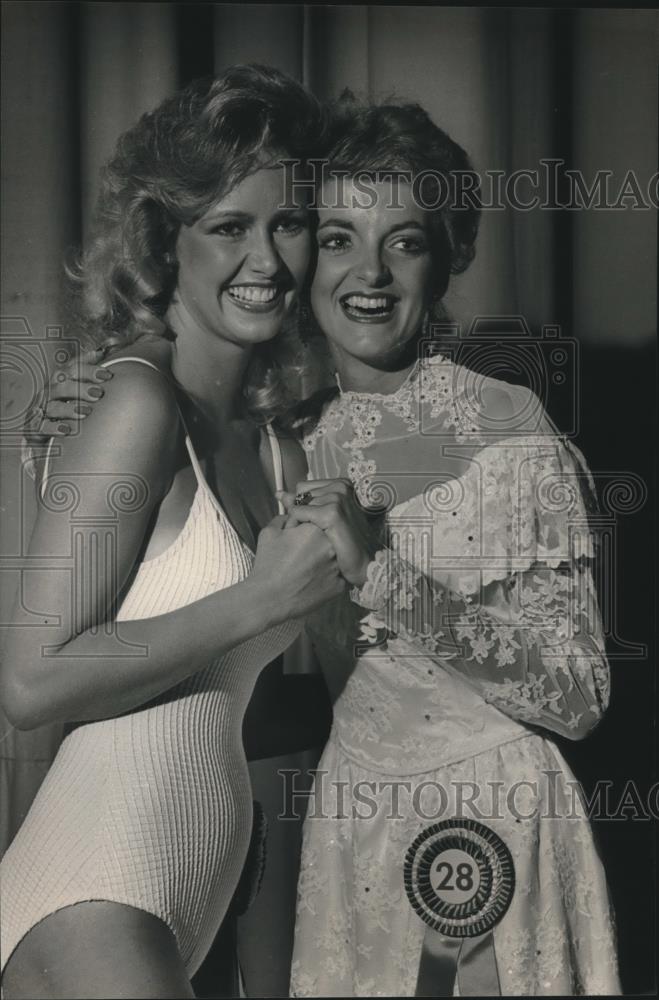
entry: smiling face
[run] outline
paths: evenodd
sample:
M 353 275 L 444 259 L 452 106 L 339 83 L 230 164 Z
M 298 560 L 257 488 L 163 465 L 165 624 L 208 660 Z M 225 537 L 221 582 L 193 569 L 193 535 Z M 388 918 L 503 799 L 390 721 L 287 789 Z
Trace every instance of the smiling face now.
M 179 319 L 183 313 L 205 332 L 240 345 L 256 344 L 271 339 L 277 334 L 305 279 L 309 263 L 310 243 L 307 209 L 303 201 L 295 208 L 280 209 L 284 191 L 283 167 L 259 169 L 244 180 L 191 226 L 181 225 L 176 244 L 179 276 L 172 306 Z
M 364 197 L 349 177 L 329 180 L 322 189 L 322 204 L 341 208 L 324 207 L 318 210 L 318 261 L 311 292 L 313 310 L 338 365 L 359 363 L 381 369 L 394 367 L 418 332 L 433 296 L 434 284 L 434 265 L 431 250 L 430 215 L 414 202 L 410 186 L 385 181 L 371 185 L 378 202 L 372 207 L 351 207 Z

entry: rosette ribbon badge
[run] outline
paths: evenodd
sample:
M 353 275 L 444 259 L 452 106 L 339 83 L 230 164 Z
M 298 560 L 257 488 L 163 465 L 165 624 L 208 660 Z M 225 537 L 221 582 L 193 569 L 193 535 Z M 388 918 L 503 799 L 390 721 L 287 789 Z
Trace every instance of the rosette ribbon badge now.
M 407 850 L 404 865 L 404 880 L 407 896 L 414 910 L 428 926 L 424 939 L 415 995 L 425 997 L 452 996 L 457 981 L 460 996 L 500 996 L 501 992 L 492 931 L 506 913 L 514 894 L 515 878 L 512 854 L 499 836 L 482 823 L 469 819 L 448 819 L 424 829 Z

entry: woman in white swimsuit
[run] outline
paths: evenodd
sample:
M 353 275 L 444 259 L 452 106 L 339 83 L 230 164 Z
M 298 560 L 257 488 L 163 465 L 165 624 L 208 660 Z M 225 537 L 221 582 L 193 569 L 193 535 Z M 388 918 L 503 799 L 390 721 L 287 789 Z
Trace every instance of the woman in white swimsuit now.
M 81 271 L 89 329 L 97 344 L 120 346 L 106 366 L 105 405 L 81 424 L 81 433 L 51 443 L 40 503 L 1 676 L 6 716 L 20 729 L 60 721 L 74 724 L 2 864 L 2 957 L 4 997 L 192 997 L 190 979 L 213 941 L 239 878 L 251 832 L 252 802 L 241 736 L 241 721 L 259 671 L 293 640 L 299 617 L 344 589 L 332 548 L 321 529 L 311 526 L 284 534 L 273 494 L 284 482 L 278 444 L 266 427 L 283 390 L 259 378 L 307 273 L 310 241 L 305 204 L 282 209 L 282 156 L 302 156 L 320 120 L 317 103 L 298 85 L 272 70 L 238 67 L 212 82 L 196 83 L 167 101 L 123 136 L 104 177 L 95 235 Z M 171 365 L 154 365 L 146 333 L 172 340 Z M 30 573 L 31 559 L 51 567 Z

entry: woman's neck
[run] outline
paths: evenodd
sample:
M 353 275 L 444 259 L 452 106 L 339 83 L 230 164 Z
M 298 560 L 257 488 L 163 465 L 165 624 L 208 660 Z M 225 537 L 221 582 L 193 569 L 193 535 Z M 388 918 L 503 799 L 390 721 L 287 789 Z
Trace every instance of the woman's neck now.
M 406 380 L 418 359 L 417 343 L 410 345 L 398 356 L 390 361 L 382 359 L 369 363 L 352 356 L 330 344 L 330 352 L 333 358 L 340 387 L 343 392 L 374 393 L 386 395 L 395 393 Z
M 211 423 L 219 425 L 244 417 L 243 382 L 252 351 L 252 345 L 241 346 L 211 333 L 200 326 L 180 304 L 174 303 L 168 312 L 166 319 L 174 335 L 171 366 L 172 374 L 180 386 L 199 408 Z

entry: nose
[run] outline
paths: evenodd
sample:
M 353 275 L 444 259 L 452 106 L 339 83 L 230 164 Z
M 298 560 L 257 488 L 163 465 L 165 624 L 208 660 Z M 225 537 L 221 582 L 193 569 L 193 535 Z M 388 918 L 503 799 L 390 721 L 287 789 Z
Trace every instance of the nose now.
M 254 273 L 267 278 L 272 278 L 281 268 L 281 259 L 275 244 L 270 233 L 258 233 L 253 236 L 253 241 L 249 249 L 248 260 L 250 268 Z
M 364 245 L 362 249 L 362 253 L 356 269 L 357 276 L 370 288 L 380 288 L 391 282 L 391 273 L 382 256 L 381 250 L 379 246 L 370 246 Z

